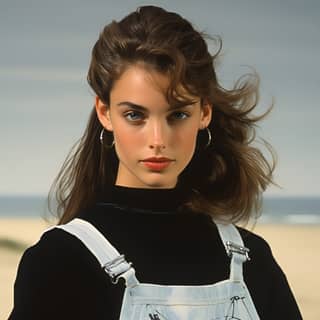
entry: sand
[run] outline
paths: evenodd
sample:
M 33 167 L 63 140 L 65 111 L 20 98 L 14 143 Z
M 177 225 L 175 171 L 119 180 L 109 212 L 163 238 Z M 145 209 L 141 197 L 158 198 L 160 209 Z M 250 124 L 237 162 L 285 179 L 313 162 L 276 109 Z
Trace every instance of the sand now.
M 3 245 L 3 240 L 12 240 L 26 247 L 36 243 L 41 234 L 49 225 L 39 218 L 0 218 L 0 320 L 8 319 L 7 318 L 13 306 L 13 286 L 16 274 L 18 264 L 22 255 L 23 251 L 7 247 Z
M 267 224 L 255 226 L 254 232 L 264 237 L 269 243 L 278 262 L 286 274 L 289 282 L 305 319 L 312 320 L 316 320 L 320 319 L 320 279 L 319 275 L 320 265 L 320 226 L 272 225 Z M 9 313 L 12 308 L 13 300 L 13 286 L 18 263 L 21 257 L 22 251 L 6 248 L 2 245 L 0 245 L 0 320 L 7 319 Z M 35 218 L 25 219 L 27 218 L 0 218 L 0 241 L 6 238 L 23 243 L 28 246 L 36 242 L 41 234 L 49 225 L 39 219 Z

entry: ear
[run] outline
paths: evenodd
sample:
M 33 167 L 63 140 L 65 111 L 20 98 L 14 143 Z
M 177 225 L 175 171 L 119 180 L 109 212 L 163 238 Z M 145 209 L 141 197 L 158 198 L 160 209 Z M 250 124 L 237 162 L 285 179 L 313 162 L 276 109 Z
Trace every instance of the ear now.
M 95 107 L 97 115 L 97 116 L 101 124 L 105 129 L 109 131 L 113 131 L 112 123 L 111 121 L 110 110 L 109 106 L 108 106 L 102 102 L 102 100 L 97 96 L 96 95 L 95 102 Z
M 207 128 L 211 120 L 212 116 L 212 105 L 206 101 L 204 101 L 202 107 L 201 105 L 200 123 L 199 128 L 202 129 Z

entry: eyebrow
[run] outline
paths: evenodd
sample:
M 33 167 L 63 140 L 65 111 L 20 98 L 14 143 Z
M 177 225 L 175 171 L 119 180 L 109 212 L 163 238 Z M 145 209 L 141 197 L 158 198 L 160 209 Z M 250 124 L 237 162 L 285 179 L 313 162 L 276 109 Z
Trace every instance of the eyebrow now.
M 140 105 L 130 102 L 126 101 L 124 101 L 119 103 L 118 102 L 117 106 L 127 106 L 133 108 L 137 110 L 143 111 L 147 111 L 148 109 L 147 107 Z
M 148 111 L 148 108 L 144 106 L 127 101 L 123 101 L 123 102 L 118 103 L 117 106 L 127 106 L 140 111 L 144 111 L 144 112 Z M 184 105 L 179 105 L 170 107 L 169 110 L 173 110 L 180 109 L 184 107 L 194 105 L 192 104 L 186 104 Z

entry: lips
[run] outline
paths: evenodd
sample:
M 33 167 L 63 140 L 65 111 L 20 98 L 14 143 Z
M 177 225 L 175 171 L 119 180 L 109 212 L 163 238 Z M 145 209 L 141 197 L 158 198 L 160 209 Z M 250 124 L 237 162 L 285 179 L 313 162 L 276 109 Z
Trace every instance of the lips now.
M 153 157 L 149 158 L 142 160 L 142 163 L 148 168 L 152 170 L 159 171 L 163 170 L 164 169 L 170 165 L 173 161 L 173 160 L 168 158 L 162 157 Z

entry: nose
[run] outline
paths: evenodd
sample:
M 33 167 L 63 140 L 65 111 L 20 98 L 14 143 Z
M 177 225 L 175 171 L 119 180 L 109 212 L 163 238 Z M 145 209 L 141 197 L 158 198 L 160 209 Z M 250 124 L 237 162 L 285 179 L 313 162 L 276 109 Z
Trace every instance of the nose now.
M 161 122 L 156 122 L 151 125 L 150 135 L 149 146 L 151 149 L 165 149 L 166 147 L 166 136 L 165 138 L 166 132 L 165 125 L 160 123 Z

